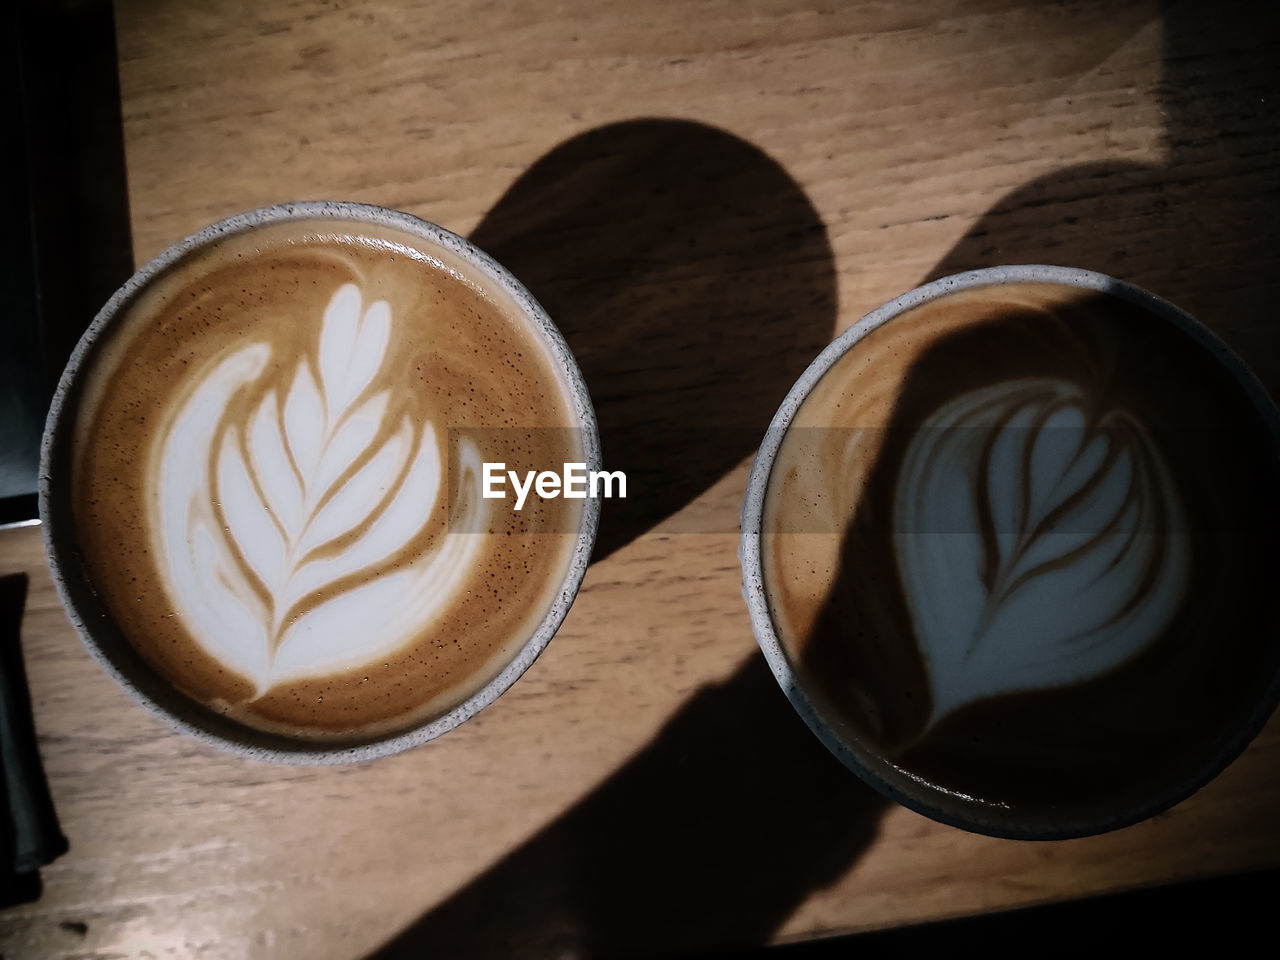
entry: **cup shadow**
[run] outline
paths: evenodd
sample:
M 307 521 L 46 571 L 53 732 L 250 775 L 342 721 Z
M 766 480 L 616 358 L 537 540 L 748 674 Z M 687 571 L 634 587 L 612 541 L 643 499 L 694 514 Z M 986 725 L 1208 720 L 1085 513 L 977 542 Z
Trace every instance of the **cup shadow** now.
M 833 333 L 836 312 L 834 267 L 824 225 L 798 185 L 775 162 L 746 141 L 702 124 L 644 118 L 593 130 L 555 148 L 515 183 L 470 238 L 513 271 L 545 306 L 573 349 L 597 408 L 606 468 L 626 471 L 630 497 L 604 504 L 597 560 L 667 519 L 752 453 L 787 390 Z M 787 704 L 760 656 L 751 656 L 726 680 L 691 697 L 641 752 L 566 813 L 374 954 L 378 958 L 435 954 L 474 958 L 528 955 L 632 956 L 760 943 L 813 890 L 835 879 L 873 839 L 883 802 L 827 754 Z M 736 503 L 724 531 L 736 530 Z
M 1273 159 L 1280 147 L 1280 57 L 1280 8 L 1228 3 L 1211 11 L 1191 2 L 1175 2 L 1165 5 L 1163 76 L 1157 91 L 1164 110 L 1163 163 L 1142 164 L 1119 160 L 1070 166 L 1016 188 L 994 205 L 923 278 L 929 280 L 975 268 L 1018 263 L 1050 263 L 1092 269 L 1137 284 L 1181 307 L 1214 330 L 1247 362 L 1274 397 L 1280 389 L 1280 355 L 1271 318 L 1280 288 L 1280 187 Z
M 836 880 L 873 840 L 886 802 L 843 768 L 816 740 L 784 699 L 761 657 L 752 655 L 727 680 L 694 695 L 639 754 L 566 813 L 372 955 L 376 960 L 433 955 L 467 958 L 526 956 L 624 957 L 686 954 L 761 944 L 810 893 Z
M 605 502 L 594 558 L 601 559 L 674 514 L 751 453 L 792 383 L 833 334 L 836 318 L 835 268 L 824 225 L 802 190 L 776 162 L 748 142 L 704 124 L 667 119 L 638 119 L 591 130 L 555 147 L 515 182 L 469 237 L 511 270 L 545 307 L 574 352 L 597 411 L 605 469 L 625 471 L 629 496 Z M 716 521 L 726 533 L 737 529 L 735 511 Z

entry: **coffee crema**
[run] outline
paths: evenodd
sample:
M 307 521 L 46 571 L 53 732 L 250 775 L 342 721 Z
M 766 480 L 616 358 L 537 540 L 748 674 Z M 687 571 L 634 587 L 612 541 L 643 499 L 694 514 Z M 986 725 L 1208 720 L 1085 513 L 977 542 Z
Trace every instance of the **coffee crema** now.
M 327 218 L 278 222 L 231 234 L 197 249 L 150 281 L 93 348 L 77 410 L 72 446 L 74 523 L 86 576 L 127 641 L 157 673 L 196 701 L 258 729 L 309 739 L 342 741 L 395 731 L 448 711 L 492 679 L 536 630 L 560 590 L 575 550 L 582 502 L 542 499 L 520 511 L 480 496 L 481 462 L 502 460 L 514 469 L 541 469 L 583 459 L 570 390 L 557 373 L 541 334 L 505 292 L 454 253 L 392 227 Z
M 826 372 L 800 406 L 779 448 L 766 489 L 761 550 L 767 604 L 785 655 L 819 713 L 875 777 L 927 809 L 1000 829 L 1062 829 L 1124 816 L 1201 779 L 1249 718 L 1277 672 L 1279 622 L 1269 583 L 1277 570 L 1280 518 L 1273 496 L 1278 470 L 1256 407 L 1227 369 L 1185 331 L 1117 297 L 1054 283 L 1015 283 L 966 288 L 908 310 L 868 333 Z

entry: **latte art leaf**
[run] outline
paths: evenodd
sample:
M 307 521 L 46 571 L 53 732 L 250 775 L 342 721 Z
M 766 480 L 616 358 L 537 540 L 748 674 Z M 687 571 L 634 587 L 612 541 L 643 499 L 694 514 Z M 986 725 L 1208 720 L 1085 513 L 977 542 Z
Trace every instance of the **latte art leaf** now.
M 909 609 L 932 684 L 934 721 L 961 705 L 1001 693 L 1059 686 L 1095 677 L 1131 658 L 1159 635 L 1176 612 L 1190 574 L 1190 554 L 1181 507 L 1169 469 L 1141 425 L 1119 410 L 1091 425 L 1083 392 L 1066 381 L 1028 378 L 971 392 L 947 404 L 914 436 L 905 456 L 895 498 L 896 558 Z
M 282 403 L 275 389 L 267 390 L 244 423 L 232 421 L 233 398 L 262 379 L 272 356 L 268 344 L 251 344 L 228 356 L 196 387 L 176 418 L 158 462 L 162 539 L 167 557 L 168 585 L 193 634 L 211 656 L 253 681 L 260 695 L 282 680 L 325 675 L 366 664 L 402 646 L 432 622 L 460 588 L 477 557 L 480 535 L 440 533 L 422 554 L 381 570 L 423 534 L 442 500 L 443 468 L 437 433 L 429 421 L 416 428 L 407 415 L 388 421 L 392 384 L 379 381 L 390 341 L 391 312 L 383 300 L 364 309 L 359 289 L 347 283 L 333 295 L 320 327 L 315 378 L 310 358 L 299 360 Z M 476 489 L 481 460 L 474 446 L 463 440 L 459 449 L 462 489 Z M 475 496 L 461 502 L 460 529 L 483 529 L 484 502 Z

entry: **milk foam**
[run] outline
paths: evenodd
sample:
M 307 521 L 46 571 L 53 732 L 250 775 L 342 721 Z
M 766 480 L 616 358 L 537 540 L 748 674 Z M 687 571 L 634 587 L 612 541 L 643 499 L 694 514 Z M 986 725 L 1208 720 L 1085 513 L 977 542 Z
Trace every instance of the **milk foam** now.
M 285 681 L 322 677 L 367 665 L 403 647 L 437 619 L 475 572 L 484 534 L 441 533 L 423 553 L 373 577 L 361 577 L 400 552 L 423 531 L 446 494 L 441 439 L 431 422 L 388 421 L 392 390 L 386 362 L 393 317 L 385 300 L 365 306 L 360 288 L 348 282 L 336 291 L 319 323 L 316 354 L 299 360 L 286 396 L 269 391 L 246 418 L 233 414 L 235 395 L 259 379 L 273 357 L 269 343 L 249 343 L 217 362 L 182 404 L 157 458 L 152 479 L 159 496 L 159 569 L 178 613 L 199 645 L 223 666 L 250 679 L 260 694 Z M 462 439 L 457 452 L 461 490 L 477 490 L 481 458 L 474 445 Z M 457 529 L 484 530 L 488 503 L 473 495 L 457 503 Z
M 896 560 L 918 642 L 926 660 L 933 696 L 932 720 L 979 699 L 1012 691 L 1062 686 L 1097 677 L 1135 655 L 1159 636 L 1177 611 L 1190 577 L 1191 551 L 1183 511 L 1169 468 L 1139 422 L 1115 409 L 1092 425 L 1084 412 L 1090 408 L 1080 386 L 1050 377 L 1003 382 L 956 397 L 937 411 L 912 438 L 899 475 L 894 502 Z

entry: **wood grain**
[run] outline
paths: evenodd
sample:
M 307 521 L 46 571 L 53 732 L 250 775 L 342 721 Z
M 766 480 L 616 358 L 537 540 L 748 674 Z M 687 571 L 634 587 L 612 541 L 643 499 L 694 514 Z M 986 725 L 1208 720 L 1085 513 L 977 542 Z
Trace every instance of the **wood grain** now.
M 761 668 L 738 585 L 736 521 L 751 450 L 735 447 L 697 492 L 638 520 L 589 571 L 580 598 L 544 657 L 492 708 L 432 745 L 368 765 L 300 770 L 244 762 L 172 733 L 136 706 L 88 658 L 57 603 L 36 529 L 0 533 L 0 571 L 31 575 L 23 638 L 40 744 L 71 851 L 43 872 L 43 897 L 0 913 L 0 949 L 6 957 L 362 957 L 387 946 L 386 955 L 588 955 L 802 939 L 1280 864 L 1280 727 L 1274 721 L 1236 763 L 1196 796 L 1154 820 L 1101 838 L 1032 845 L 973 836 L 880 804 L 811 742 Z M 1057 262 L 1094 267 L 1142 284 L 1197 312 L 1252 364 L 1274 395 L 1280 384 L 1274 305 L 1280 295 L 1275 31 L 1233 9 L 1201 15 L 1191 4 L 929 0 L 917 4 L 756 2 L 378 3 L 119 0 L 116 15 L 134 253 L 139 263 L 210 220 L 266 203 L 313 198 L 361 200 L 407 210 L 465 234 L 484 227 L 520 254 L 516 216 L 500 231 L 493 212 L 537 206 L 527 172 L 552 151 L 605 126 L 639 118 L 688 121 L 747 144 L 758 168 L 780 169 L 817 217 L 819 238 L 771 237 L 781 262 L 806 241 L 806 262 L 831 267 L 821 342 L 879 303 L 939 273 L 996 262 Z M 677 283 L 665 274 L 644 291 L 602 294 L 571 268 L 530 261 L 538 282 L 580 323 L 678 301 Z M 646 393 L 611 398 L 673 421 L 699 414 L 676 384 L 705 353 L 644 353 Z M 553 242 L 636 256 L 617 236 L 660 223 L 641 210 L 630 223 L 557 222 Z M 763 340 L 751 374 L 781 398 L 792 369 L 770 370 L 771 340 Z M 786 324 L 792 290 L 770 315 L 770 337 Z M 739 266 L 729 285 L 774 290 Z M 717 338 L 734 329 L 709 307 Z M 574 316 L 574 299 L 591 295 L 593 309 Z M 619 439 L 644 419 L 619 417 Z

